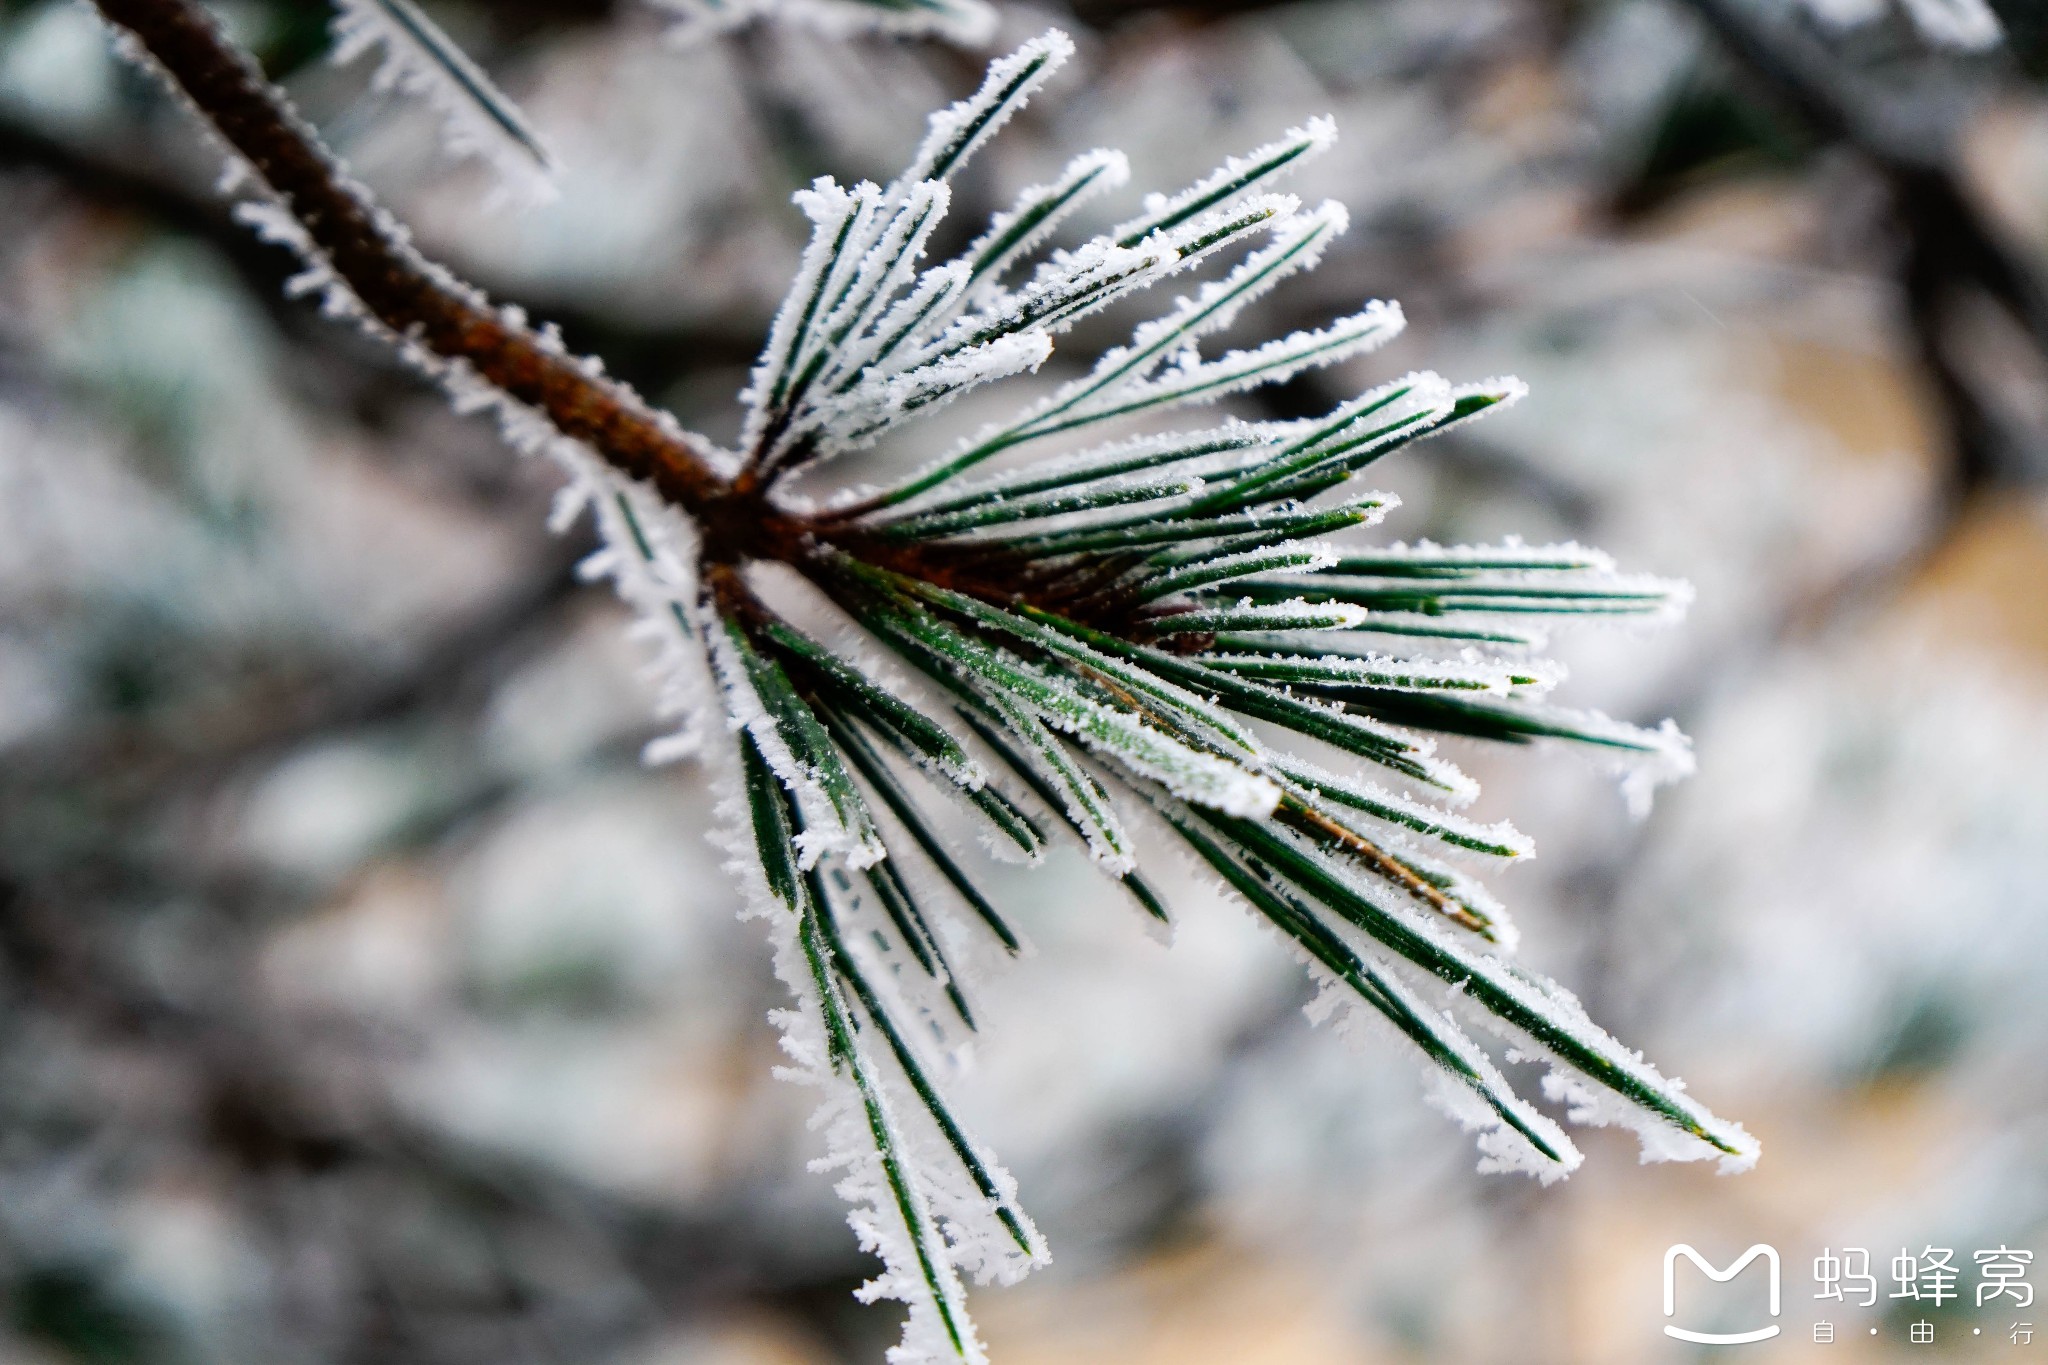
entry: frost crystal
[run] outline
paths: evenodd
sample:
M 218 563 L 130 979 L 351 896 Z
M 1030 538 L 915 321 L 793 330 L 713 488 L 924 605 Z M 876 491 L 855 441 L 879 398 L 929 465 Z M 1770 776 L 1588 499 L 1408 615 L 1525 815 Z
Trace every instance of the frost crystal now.
M 487 75 L 410 0 L 337 0 L 333 62 L 343 65 L 376 48 L 383 52 L 372 82 L 378 90 L 396 90 L 423 98 L 443 121 L 446 150 L 454 157 L 482 159 L 500 176 L 502 192 L 523 203 L 547 202 L 555 197 L 551 157 L 516 106 L 494 84 Z

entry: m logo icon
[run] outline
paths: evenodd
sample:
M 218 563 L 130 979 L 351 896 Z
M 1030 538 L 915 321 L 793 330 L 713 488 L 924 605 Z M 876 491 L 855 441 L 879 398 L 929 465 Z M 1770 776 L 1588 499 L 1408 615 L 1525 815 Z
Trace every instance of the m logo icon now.
M 1687 1258 L 1712 1281 L 1726 1284 L 1761 1256 L 1767 1263 L 1769 1274 L 1769 1313 L 1772 1318 L 1779 1316 L 1781 1309 L 1781 1276 L 1779 1255 L 1773 1247 L 1762 1243 L 1752 1246 L 1726 1269 L 1715 1269 L 1689 1244 L 1676 1244 L 1667 1249 L 1663 1263 L 1663 1301 L 1665 1317 L 1673 1317 L 1676 1312 L 1676 1265 L 1681 1256 Z M 1758 1342 L 1776 1336 L 1781 1328 L 1774 1323 L 1748 1332 L 1726 1333 L 1698 1332 L 1668 1324 L 1663 1329 L 1667 1336 L 1694 1343 L 1721 1345 Z

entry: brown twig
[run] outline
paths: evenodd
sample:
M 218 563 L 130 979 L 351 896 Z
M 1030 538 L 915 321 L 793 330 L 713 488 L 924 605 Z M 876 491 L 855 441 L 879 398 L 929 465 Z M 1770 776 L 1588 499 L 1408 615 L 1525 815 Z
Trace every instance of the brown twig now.
M 545 415 L 558 432 L 584 442 L 623 473 L 646 480 L 676 505 L 702 517 L 730 493 L 704 456 L 630 389 L 589 372 L 420 257 L 324 150 L 315 134 L 197 0 L 97 0 L 104 17 L 132 35 L 229 145 L 247 161 L 305 231 L 315 249 L 371 315 L 394 333 L 412 338 L 442 360 L 467 362 L 488 384 Z
M 1316 840 L 1339 847 L 1376 874 L 1396 884 L 1440 914 L 1467 929 L 1493 940 L 1493 924 L 1468 907 L 1456 902 L 1404 862 L 1348 826 L 1290 796 L 1283 799 L 1276 818 Z

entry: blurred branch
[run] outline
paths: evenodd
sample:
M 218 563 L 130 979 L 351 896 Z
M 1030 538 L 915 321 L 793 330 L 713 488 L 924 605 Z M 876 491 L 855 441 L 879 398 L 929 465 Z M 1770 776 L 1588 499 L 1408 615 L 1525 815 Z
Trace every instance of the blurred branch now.
M 1979 491 L 2002 485 L 2039 483 L 2048 473 L 2034 444 L 2005 430 L 1969 380 L 1967 363 L 1955 352 L 1953 310 L 1972 287 L 1997 303 L 2048 359 L 2048 294 L 2032 264 L 2002 239 L 1956 171 L 1961 131 L 1949 106 L 1865 88 L 1822 44 L 1790 22 L 1767 22 L 1739 0 L 1683 0 L 1740 69 L 1765 95 L 1823 139 L 1852 150 L 1884 178 L 1903 243 L 1897 270 L 1907 307 L 1914 349 L 1946 417 L 1952 457 L 1943 482 L 1933 531 L 1921 554 L 1943 540 L 1962 507 Z
M 312 133 L 205 9 L 191 0 L 99 0 L 102 14 L 129 33 L 290 211 L 322 266 L 331 269 L 373 319 L 399 337 L 410 337 L 442 362 L 464 362 L 493 387 L 546 415 L 557 431 L 583 443 L 630 476 L 646 479 L 677 505 L 701 514 L 726 493 L 703 451 L 661 419 L 631 390 L 592 372 L 527 329 L 521 321 L 487 306 L 479 294 L 413 252 L 401 227 L 372 207 L 365 191 L 345 178 Z

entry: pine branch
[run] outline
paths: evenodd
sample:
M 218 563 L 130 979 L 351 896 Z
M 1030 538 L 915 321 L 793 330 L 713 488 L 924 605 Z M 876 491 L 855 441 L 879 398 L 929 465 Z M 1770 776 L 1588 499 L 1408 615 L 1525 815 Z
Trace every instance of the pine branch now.
M 853 1225 L 884 1268 L 867 1292 L 910 1304 L 904 1360 L 981 1361 L 960 1272 L 1010 1280 L 1045 1259 L 1010 1179 L 956 1121 L 936 1085 L 945 1039 L 977 1025 L 957 968 L 974 933 L 1015 955 L 1024 943 L 898 765 L 982 823 L 992 850 L 1032 859 L 1063 828 L 1158 922 L 1168 909 L 1141 876 L 1147 810 L 1293 945 L 1330 992 L 1386 1019 L 1427 1058 L 1449 1112 L 1478 1133 L 1482 1167 L 1558 1178 L 1581 1160 L 1557 1123 L 1516 1091 L 1466 1021 L 1551 1068 L 1542 1090 L 1576 1121 L 1634 1126 L 1652 1157 L 1750 1163 L 1756 1145 L 1591 1022 L 1569 993 L 1506 962 L 1515 937 L 1499 904 L 1450 858 L 1524 856 L 1526 840 L 1441 810 L 1477 788 L 1435 752 L 1434 734 L 1520 744 L 1547 737 L 1642 760 L 1639 786 L 1686 771 L 1685 740 L 1542 701 L 1562 671 L 1521 651 L 1536 638 L 1521 618 L 1668 617 L 1686 594 L 1575 547 L 1364 547 L 1332 539 L 1376 522 L 1397 500 L 1345 487 L 1378 459 L 1516 401 L 1521 385 L 1412 374 L 1301 422 L 1218 425 L 1104 444 L 1103 433 L 1357 356 L 1400 332 L 1399 308 L 1375 302 L 1326 326 L 1205 360 L 1201 348 L 1265 291 L 1314 264 L 1347 225 L 1340 205 L 1305 206 L 1273 184 L 1335 136 L 1316 119 L 1086 242 L 1054 248 L 1049 237 L 1073 203 L 1122 179 L 1120 156 L 1093 152 L 989 224 L 960 257 L 924 266 L 954 175 L 1062 64 L 1073 44 L 1055 30 L 993 63 L 979 92 L 936 114 L 907 171 L 887 186 L 819 181 L 795 197 L 814 233 L 745 392 L 740 449 L 719 452 L 415 252 L 209 19 L 188 0 L 102 0 L 278 198 L 255 222 L 299 247 L 331 311 L 352 312 L 471 407 L 496 407 L 514 444 L 551 453 L 568 474 L 556 524 L 589 510 L 606 545 L 585 572 L 611 578 L 654 645 L 666 711 L 692 720 L 649 754 L 699 753 L 726 794 L 729 845 L 797 1008 L 780 1014 L 793 1079 L 814 1085 Z M 845 490 L 821 511 L 788 492 L 790 479 L 1047 360 L 1078 318 L 1215 263 L 1211 277 L 1054 390 L 881 491 Z M 1322 769 L 1291 745 L 1346 754 L 1381 769 L 1394 790 Z M 788 602 L 802 589 L 825 624 L 798 628 Z M 1048 458 L 1029 453 L 1076 432 L 1097 443 Z M 1417 648 L 1432 635 L 1472 643 L 1456 657 Z M 994 461 L 1017 466 L 970 484 L 966 473 Z M 484 79 L 447 55 L 466 87 Z

